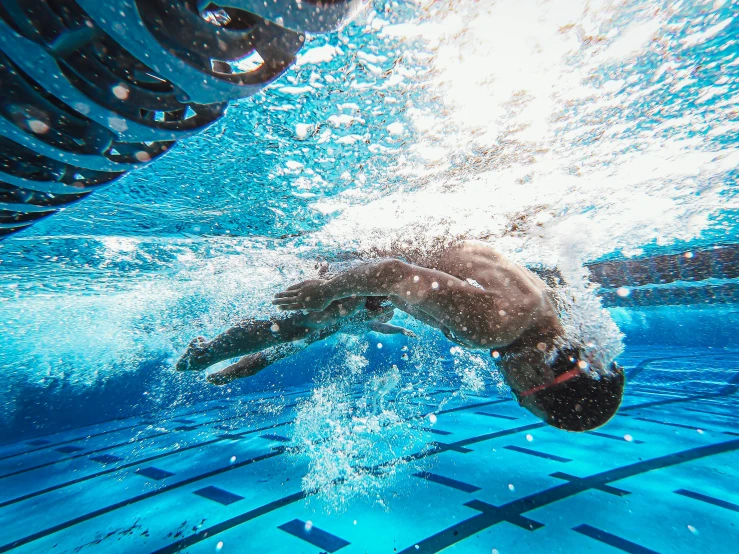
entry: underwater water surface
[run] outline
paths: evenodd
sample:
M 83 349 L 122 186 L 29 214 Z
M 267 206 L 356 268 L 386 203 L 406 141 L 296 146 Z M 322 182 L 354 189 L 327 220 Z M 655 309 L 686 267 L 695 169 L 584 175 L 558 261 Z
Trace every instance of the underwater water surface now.
M 739 161 L 739 7 L 730 1 L 438 1 L 372 2 L 344 30 L 309 39 L 296 64 L 260 94 L 231 104 L 224 118 L 156 163 L 0 244 L 0 366 L 0 552 L 540 552 L 732 552 L 739 539 L 736 470 L 739 459 L 739 351 L 737 185 Z M 216 388 L 201 375 L 172 369 L 193 336 L 213 337 L 242 318 L 273 316 L 272 295 L 295 282 L 316 276 L 319 260 L 338 271 L 390 249 L 421 251 L 444 240 L 481 239 L 528 268 L 557 268 L 578 311 L 570 323 L 617 357 L 627 373 L 626 397 L 618 416 L 598 431 L 576 435 L 548 427 L 516 405 L 488 353 L 462 350 L 435 331 L 397 312 L 392 322 L 411 328 L 418 337 L 338 334 L 254 376 Z M 660 272 L 658 260 L 670 260 L 671 279 Z

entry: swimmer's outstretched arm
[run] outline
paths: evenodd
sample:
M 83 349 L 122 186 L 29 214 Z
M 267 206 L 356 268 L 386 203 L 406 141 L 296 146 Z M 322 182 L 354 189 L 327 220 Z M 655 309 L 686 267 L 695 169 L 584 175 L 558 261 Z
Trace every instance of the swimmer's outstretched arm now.
M 368 323 L 369 330 L 382 334 L 390 335 L 397 334 L 402 334 L 406 336 L 415 338 L 417 336 L 411 330 L 398 326 L 390 324 L 377 321 L 372 321 Z
M 176 365 L 176 370 L 202 370 L 221 361 L 258 352 L 271 347 L 304 339 L 317 331 L 328 328 L 357 312 L 363 306 L 364 298 L 356 298 L 333 303 L 324 311 L 305 314 L 292 314 L 286 317 L 257 320 L 247 319 L 219 335 L 209 342 L 200 336 L 193 340 L 185 353 Z
M 468 337 L 474 340 L 484 336 L 485 340 L 506 344 L 514 340 L 506 335 L 512 333 L 513 326 L 508 325 L 506 329 L 502 328 L 495 303 L 501 297 L 493 292 L 479 289 L 452 275 L 436 270 L 408 264 L 400 260 L 390 259 L 360 265 L 344 272 L 327 281 L 312 280 L 297 284 L 276 295 L 273 303 L 283 310 L 321 310 L 338 299 L 356 296 L 388 296 L 402 310 L 401 302 L 419 309 L 459 337 Z M 531 314 L 522 314 L 525 318 Z

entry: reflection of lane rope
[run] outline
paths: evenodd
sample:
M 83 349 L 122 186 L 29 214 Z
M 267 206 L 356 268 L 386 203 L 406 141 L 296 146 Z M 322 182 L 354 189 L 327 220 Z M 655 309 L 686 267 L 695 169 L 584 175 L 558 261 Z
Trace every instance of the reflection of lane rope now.
M 0 4 L 0 220 L 0 237 L 17 231 L 162 156 L 177 140 L 196 134 L 221 117 L 230 100 L 255 94 L 287 69 L 305 42 L 304 32 L 321 33 L 339 27 L 353 15 L 362 0 L 336 0 L 321 2 L 310 0 L 220 0 L 218 4 L 205 0 L 3 0 Z

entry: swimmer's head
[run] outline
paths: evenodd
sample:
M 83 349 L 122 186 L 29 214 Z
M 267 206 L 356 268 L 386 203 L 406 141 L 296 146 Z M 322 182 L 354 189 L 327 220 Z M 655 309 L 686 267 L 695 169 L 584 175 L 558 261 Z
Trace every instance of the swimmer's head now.
M 539 383 L 532 386 L 520 387 L 521 379 L 507 379 L 520 405 L 552 426 L 565 430 L 579 432 L 591 430 L 603 425 L 615 415 L 622 401 L 625 380 L 623 370 L 613 362 L 605 372 L 589 372 L 585 370 L 588 366 L 580 352 L 570 349 L 563 349 L 558 354 L 554 361 L 546 365 Z

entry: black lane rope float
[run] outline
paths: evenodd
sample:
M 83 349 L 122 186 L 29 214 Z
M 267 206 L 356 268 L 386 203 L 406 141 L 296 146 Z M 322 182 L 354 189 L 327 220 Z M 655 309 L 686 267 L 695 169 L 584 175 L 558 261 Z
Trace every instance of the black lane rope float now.
M 220 0 L 216 3 L 207 0 L 0 0 L 0 238 L 19 231 L 162 156 L 179 140 L 200 132 L 221 117 L 230 101 L 255 94 L 280 75 L 293 63 L 305 42 L 305 33 L 324 33 L 336 29 L 348 21 L 362 5 L 362 0 Z

